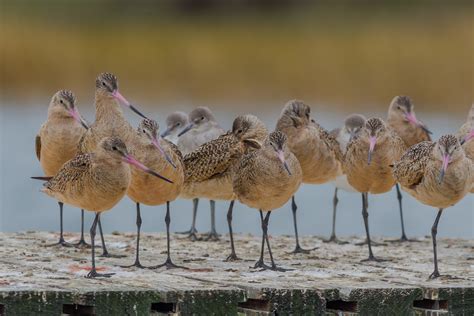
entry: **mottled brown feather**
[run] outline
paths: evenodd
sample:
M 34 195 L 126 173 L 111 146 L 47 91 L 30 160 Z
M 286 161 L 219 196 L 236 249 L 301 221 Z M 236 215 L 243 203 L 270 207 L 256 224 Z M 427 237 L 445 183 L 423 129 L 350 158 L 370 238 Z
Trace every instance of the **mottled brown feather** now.
M 425 171 L 425 169 L 430 159 L 431 153 L 435 145 L 435 142 L 425 141 L 414 145 L 401 157 L 399 161 L 394 164 L 393 169 L 393 173 L 396 179 L 401 185 L 412 189 L 422 182 Z

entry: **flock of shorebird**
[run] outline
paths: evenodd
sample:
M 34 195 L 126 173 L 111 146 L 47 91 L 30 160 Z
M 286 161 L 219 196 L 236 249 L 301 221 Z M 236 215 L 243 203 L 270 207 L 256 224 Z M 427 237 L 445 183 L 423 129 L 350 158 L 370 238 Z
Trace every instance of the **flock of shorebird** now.
M 355 114 L 348 116 L 342 127 L 327 133 L 311 116 L 310 107 L 301 101 L 289 101 L 284 107 L 273 132 L 269 132 L 263 122 L 253 115 L 237 116 L 229 132 L 222 129 L 208 108 L 198 107 L 190 113 L 175 112 L 168 116 L 166 129 L 160 136 L 158 123 L 144 115 L 119 92 L 117 79 L 112 73 L 102 73 L 96 80 L 95 98 L 96 120 L 91 126 L 79 115 L 74 94 L 63 89 L 53 96 L 48 109 L 48 119 L 42 126 L 36 140 L 36 152 L 45 176 L 35 178 L 46 181 L 42 191 L 58 201 L 60 208 L 60 240 L 54 245 L 73 246 L 64 240 L 62 221 L 64 203 L 81 208 L 81 238 L 77 247 L 89 247 L 84 238 L 84 210 L 96 213 L 91 229 L 92 267 L 87 277 L 108 277 L 112 274 L 98 274 L 95 265 L 95 238 L 97 225 L 101 236 L 103 256 L 111 256 L 105 245 L 100 218 L 101 213 L 111 209 L 127 194 L 136 204 L 137 245 L 135 262 L 129 266 L 144 268 L 139 258 L 141 219 L 140 204 L 153 205 L 166 204 L 167 260 L 162 264 L 148 268 L 182 268 L 173 263 L 170 256 L 170 202 L 180 197 L 193 200 L 193 217 L 191 229 L 186 232 L 192 240 L 198 240 L 195 222 L 199 198 L 209 199 L 211 207 L 211 230 L 207 239 L 219 239 L 215 227 L 215 200 L 230 201 L 227 217 L 229 227 L 231 252 L 226 260 L 238 260 L 232 232 L 232 214 L 235 199 L 259 211 L 263 230 L 260 257 L 254 268 L 286 271 L 274 263 L 267 232 L 271 211 L 282 207 L 291 197 L 296 243 L 295 253 L 308 252 L 299 244 L 296 217 L 297 206 L 294 195 L 302 183 L 321 184 L 334 180 L 335 186 L 332 233 L 329 242 L 340 242 L 335 235 L 337 195 L 339 189 L 362 193 L 362 213 L 366 232 L 369 255 L 367 260 L 380 260 L 373 254 L 368 219 L 368 195 L 388 192 L 396 185 L 402 226 L 401 241 L 408 241 L 404 230 L 401 188 L 421 202 L 439 209 L 432 231 L 434 258 L 434 271 L 429 278 L 439 277 L 436 247 L 437 226 L 443 209 L 455 204 L 470 192 L 474 192 L 474 129 L 474 104 L 470 110 L 468 120 L 456 134 L 443 136 L 437 141 L 431 141 L 429 129 L 415 116 L 413 103 L 408 97 L 398 96 L 393 99 L 389 108 L 387 121 Z M 136 130 L 124 118 L 120 105 L 127 107 L 143 118 Z M 272 263 L 264 263 L 265 243 Z

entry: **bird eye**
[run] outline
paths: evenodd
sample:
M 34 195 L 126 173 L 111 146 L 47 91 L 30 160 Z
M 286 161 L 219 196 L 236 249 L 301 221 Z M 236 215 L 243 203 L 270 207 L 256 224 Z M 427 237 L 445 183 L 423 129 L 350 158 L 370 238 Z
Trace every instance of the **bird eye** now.
M 177 123 L 177 126 L 181 126 L 181 123 Z
M 203 117 L 202 115 L 201 120 L 204 120 L 204 116 Z
M 64 104 L 63 100 L 61 98 L 60 103 L 63 104 Z
M 119 149 L 115 146 L 113 146 L 112 149 L 116 151 L 117 150 Z
M 146 130 L 144 129 L 141 130 L 143 131 L 141 132 L 146 133 Z
M 105 82 L 102 82 L 102 86 L 106 87 L 104 86 L 106 86 Z
M 243 131 L 244 130 L 240 129 L 236 132 L 239 134 L 243 132 Z
M 315 120 L 313 119 L 310 120 L 312 121 L 310 122 L 315 123 Z

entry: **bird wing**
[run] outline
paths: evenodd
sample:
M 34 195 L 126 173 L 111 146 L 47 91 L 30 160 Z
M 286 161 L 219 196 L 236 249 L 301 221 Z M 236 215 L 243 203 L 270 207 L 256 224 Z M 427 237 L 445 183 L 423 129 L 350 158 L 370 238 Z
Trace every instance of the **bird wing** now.
M 239 140 L 230 132 L 202 145 L 195 150 L 184 157 L 185 173 L 185 177 L 186 181 L 190 181 L 197 182 L 206 180 L 215 175 L 226 171 L 231 165 L 236 157 L 242 154 L 243 149 L 241 145 L 240 147 Z
M 330 133 L 325 129 L 318 124 L 316 124 L 320 137 L 320 138 L 326 145 L 329 149 L 333 151 L 337 160 L 341 162 L 343 161 L 343 156 L 344 156 L 341 150 L 340 145 L 336 138 L 337 134 L 335 136 Z
M 54 177 L 49 181 L 44 184 L 46 188 L 52 191 L 59 192 L 64 192 L 67 184 L 70 183 L 78 184 L 81 179 L 91 168 L 92 163 L 93 153 L 79 155 L 65 163 Z
M 168 144 L 171 149 L 179 158 L 182 162 L 183 156 L 177 145 L 168 140 L 163 138 L 164 141 Z
M 413 188 L 420 184 L 424 176 L 426 167 L 430 159 L 431 153 L 435 145 L 435 142 L 425 141 L 414 145 L 407 150 L 402 156 L 400 160 L 393 165 L 393 173 L 397 181 L 404 187 Z
M 40 135 L 36 135 L 35 142 L 35 148 L 37 159 L 40 160 L 41 158 L 41 139 Z

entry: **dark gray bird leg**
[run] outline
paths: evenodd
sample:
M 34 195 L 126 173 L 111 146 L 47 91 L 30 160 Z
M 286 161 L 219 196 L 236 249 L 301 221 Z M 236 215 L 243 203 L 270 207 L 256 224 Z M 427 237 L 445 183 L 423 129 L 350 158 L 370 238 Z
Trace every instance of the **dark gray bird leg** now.
M 234 201 L 233 199 L 230 203 L 229 208 L 227 214 L 227 218 L 229 230 L 231 249 L 231 254 L 227 257 L 225 261 L 234 261 L 241 260 L 241 259 L 237 257 L 235 250 L 233 235 L 232 222 L 233 216 L 232 218 L 233 211 Z
M 369 258 L 362 261 L 380 261 L 382 260 L 376 258 L 373 253 L 372 250 L 371 240 L 370 236 L 369 227 L 368 216 L 369 218 L 368 209 L 368 201 L 367 203 L 368 197 L 368 193 L 362 193 L 362 216 L 363 216 L 366 233 L 367 238 L 367 242 L 369 251 Z
M 332 227 L 332 231 L 331 235 L 329 239 L 324 241 L 324 242 L 331 243 L 333 242 L 339 244 L 346 244 L 349 242 L 339 240 L 336 235 L 336 217 L 337 207 L 339 200 L 337 195 L 338 193 L 338 189 L 336 186 L 333 198 L 333 210 Z
M 63 234 L 63 208 L 64 204 L 62 202 L 58 202 L 60 213 L 60 234 L 59 241 L 55 243 L 46 245 L 48 247 L 55 246 L 72 247 L 73 245 L 65 241 Z
M 114 258 L 122 258 L 126 256 L 124 255 L 120 255 L 110 254 L 107 249 L 106 246 L 102 228 L 100 216 L 98 219 L 98 224 L 100 235 L 102 246 L 103 252 L 101 256 L 101 257 Z
M 83 209 L 81 209 L 81 236 L 79 242 L 73 245 L 77 248 L 89 248 L 92 246 L 86 242 L 84 236 L 84 213 L 85 213 Z
M 136 250 L 136 256 L 135 261 L 132 265 L 120 266 L 123 268 L 137 267 L 138 268 L 145 268 L 140 262 L 139 258 L 140 244 L 140 236 L 142 221 L 140 208 L 140 204 L 136 202 L 136 223 L 137 229 Z
M 168 201 L 166 205 L 167 207 L 165 218 L 166 227 L 167 235 L 167 257 L 166 261 L 162 264 L 157 265 L 149 268 L 150 269 L 157 269 L 162 267 L 166 267 L 168 269 L 180 268 L 183 269 L 188 269 L 188 268 L 174 264 L 171 259 L 170 252 L 170 221 L 171 223 L 170 214 L 170 202 Z
M 437 234 L 437 229 L 439 221 L 443 211 L 443 209 L 439 209 L 439 210 L 434 223 L 431 230 L 432 240 L 433 245 L 434 263 L 434 270 L 430 276 L 429 275 L 429 279 L 434 279 L 440 276 L 439 270 L 438 270 L 437 249 L 437 244 L 436 240 Z
M 269 269 L 272 267 L 267 266 L 264 262 L 264 250 L 266 238 L 265 239 L 265 235 L 264 220 L 263 213 L 260 209 L 259 211 L 261 220 L 262 234 L 262 239 L 260 256 L 259 260 L 256 262 L 253 268 L 255 269 L 260 268 L 264 269 Z
M 271 262 L 271 267 L 263 268 L 281 272 L 289 271 L 292 269 L 287 269 L 281 268 L 276 266 L 271 249 L 268 236 L 268 226 L 269 220 L 271 213 L 271 211 L 268 211 L 266 215 L 263 222 L 264 228 L 264 234 L 268 250 Z
M 198 206 L 199 200 L 200 199 L 196 198 L 194 199 L 193 200 L 193 215 L 191 228 L 187 231 L 182 232 L 178 232 L 178 234 L 187 234 L 191 241 L 196 241 L 201 239 L 197 237 L 196 221 Z
M 86 276 L 86 278 L 107 277 L 111 277 L 114 273 L 101 274 L 96 271 L 95 258 L 95 242 L 96 230 L 98 222 L 100 222 L 100 214 L 101 213 L 97 212 L 94 220 L 91 227 L 90 231 L 91 241 L 92 261 L 92 266 L 91 270 Z
M 219 235 L 216 230 L 215 219 L 215 202 L 214 200 L 210 200 L 210 208 L 211 226 L 211 230 L 205 240 L 208 241 L 218 241 L 219 239 Z
M 295 234 L 296 245 L 294 250 L 289 253 L 295 254 L 300 253 L 308 253 L 313 249 L 304 249 L 300 246 L 299 239 L 297 224 L 297 218 L 296 214 L 297 210 L 297 206 L 295 201 L 295 197 L 293 195 L 292 197 L 292 201 L 291 205 L 292 209 L 293 219 Z

